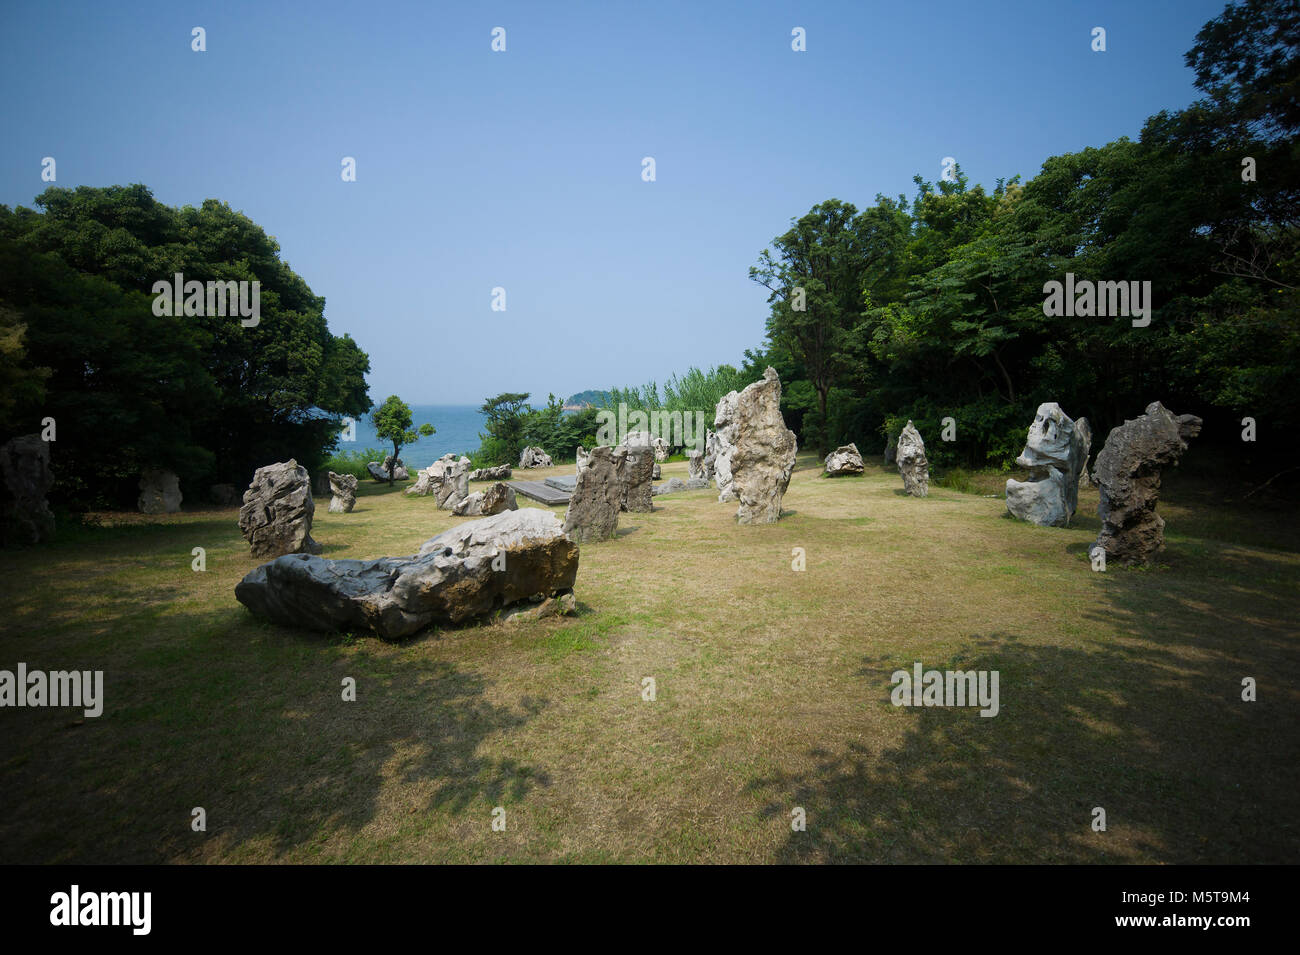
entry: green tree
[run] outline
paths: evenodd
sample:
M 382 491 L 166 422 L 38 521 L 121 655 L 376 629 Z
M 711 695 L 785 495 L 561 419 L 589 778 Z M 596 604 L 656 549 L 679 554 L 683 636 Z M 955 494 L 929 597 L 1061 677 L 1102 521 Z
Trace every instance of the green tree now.
M 76 390 L 87 366 L 98 368 L 99 399 L 129 407 L 138 396 L 103 392 L 106 387 L 165 391 L 184 378 L 198 399 L 163 402 L 167 423 L 145 427 L 189 435 L 176 449 L 181 460 L 155 459 L 149 464 L 175 469 L 190 483 L 246 481 L 253 467 L 292 456 L 313 469 L 334 446 L 341 415 L 359 417 L 371 407 L 365 382 L 369 359 L 348 336 L 332 336 L 324 317 L 324 301 L 281 259 L 278 244 L 247 217 L 215 199 L 177 209 L 157 202 L 143 185 L 49 189 L 36 198 L 38 210 L 0 208 L 0 245 L 5 246 L 8 267 L 0 271 L 0 297 L 25 316 L 30 360 L 53 369 L 45 403 L 69 407 L 78 404 Z M 188 280 L 260 282 L 260 323 L 248 327 L 229 315 L 153 316 L 153 284 L 179 272 Z M 113 446 L 141 447 L 129 416 L 101 415 L 99 434 L 60 428 L 58 485 L 66 492 L 77 468 L 89 487 L 102 488 L 112 469 L 131 466 Z M 59 263 L 79 275 L 99 278 L 122 292 L 140 296 L 129 307 L 143 311 L 120 326 L 144 337 L 103 350 L 115 334 L 70 308 L 71 291 L 103 304 L 103 295 L 76 277 L 67 293 L 46 278 L 60 272 Z M 155 382 L 147 361 L 134 368 L 137 381 L 123 374 L 138 353 L 156 354 L 169 375 Z M 197 456 L 183 450 L 187 440 L 197 445 Z
M 394 475 L 401 449 L 418 441 L 420 436 L 431 436 L 436 430 L 430 423 L 425 423 L 413 430 L 413 419 L 410 407 L 396 395 L 391 395 L 373 412 L 372 421 L 378 437 L 393 444 L 392 465 L 389 469 L 389 481 L 390 487 L 394 482 Z
M 494 453 L 504 456 L 508 462 L 517 461 L 522 451 L 522 444 L 527 419 L 532 410 L 527 403 L 529 393 L 503 393 L 486 400 L 480 411 L 486 418 L 487 436 L 481 435 L 487 445 L 491 443 Z

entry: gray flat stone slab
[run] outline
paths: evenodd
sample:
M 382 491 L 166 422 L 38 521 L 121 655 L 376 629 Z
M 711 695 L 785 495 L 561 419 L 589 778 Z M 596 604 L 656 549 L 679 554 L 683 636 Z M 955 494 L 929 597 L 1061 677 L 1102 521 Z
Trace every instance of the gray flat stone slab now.
M 556 505 L 569 504 L 571 493 L 553 487 L 542 481 L 512 481 L 507 484 L 521 495 L 547 505 Z

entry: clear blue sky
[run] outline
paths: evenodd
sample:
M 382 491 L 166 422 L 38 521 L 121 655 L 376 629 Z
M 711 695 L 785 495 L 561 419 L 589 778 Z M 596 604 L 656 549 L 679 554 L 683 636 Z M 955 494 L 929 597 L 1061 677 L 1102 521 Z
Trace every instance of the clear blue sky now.
M 0 144 L 0 203 L 29 205 L 42 189 L 40 158 L 56 157 L 59 186 L 145 183 L 168 205 L 224 199 L 278 238 L 284 259 L 322 296 L 332 330 L 351 333 L 372 357 L 371 397 L 397 393 L 412 402 L 473 403 L 507 389 L 544 395 L 663 379 L 691 364 L 735 363 L 763 338 L 766 291 L 748 281 L 747 268 L 792 219 L 827 197 L 869 206 L 876 194 L 913 193 L 912 174 L 938 179 L 942 157 L 955 156 L 974 183 L 1036 173 L 1046 157 L 1137 134 L 1149 114 L 1196 98 L 1183 58 L 1200 26 L 1223 10 L 1224 0 L 1026 0 L 1022 2 L 776 2 L 268 3 L 5 3 L 0 11 L 0 71 L 6 134 Z M 1107 28 L 1108 52 L 1090 51 L 1092 27 Z M 190 51 L 193 26 L 207 29 L 207 53 Z M 340 181 L 343 156 L 357 158 L 357 182 Z M 493 286 L 507 289 L 507 312 L 489 310 Z M 507 30 L 507 52 L 491 52 L 491 29 Z M 807 53 L 791 51 L 791 29 L 807 30 Z M 643 156 L 656 158 L 657 182 L 641 181 Z

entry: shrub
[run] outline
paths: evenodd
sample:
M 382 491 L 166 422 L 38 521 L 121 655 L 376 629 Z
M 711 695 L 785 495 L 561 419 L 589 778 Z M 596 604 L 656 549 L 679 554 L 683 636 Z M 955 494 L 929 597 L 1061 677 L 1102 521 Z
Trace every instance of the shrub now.
M 370 474 L 366 467 L 367 462 L 378 462 L 382 464 L 388 453 L 378 449 L 368 448 L 360 451 L 343 451 L 337 452 L 325 461 L 323 466 L 325 470 L 334 472 L 341 475 L 346 474 L 355 475 L 360 481 L 369 478 Z

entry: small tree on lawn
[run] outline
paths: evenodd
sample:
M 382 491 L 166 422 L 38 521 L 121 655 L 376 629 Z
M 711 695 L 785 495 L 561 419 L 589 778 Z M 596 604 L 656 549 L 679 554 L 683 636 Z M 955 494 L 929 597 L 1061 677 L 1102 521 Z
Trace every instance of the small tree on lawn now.
M 410 407 L 397 396 L 392 394 L 373 414 L 372 421 L 378 437 L 393 444 L 392 465 L 389 469 L 389 484 L 393 484 L 397 461 L 402 447 L 417 442 L 420 436 L 429 436 L 437 431 L 431 424 L 425 423 L 415 430 L 412 429 L 412 413 Z

